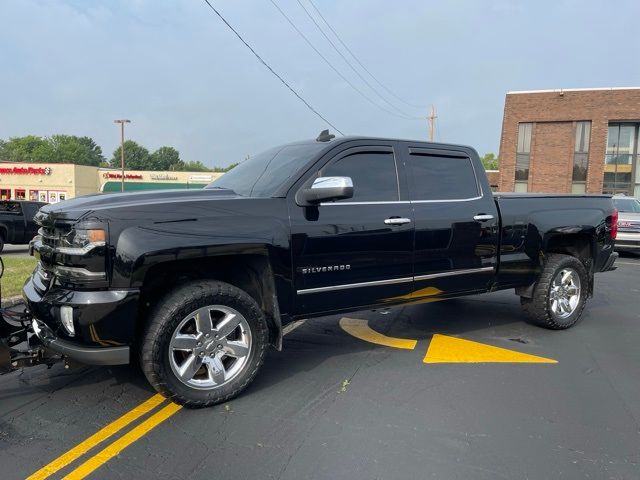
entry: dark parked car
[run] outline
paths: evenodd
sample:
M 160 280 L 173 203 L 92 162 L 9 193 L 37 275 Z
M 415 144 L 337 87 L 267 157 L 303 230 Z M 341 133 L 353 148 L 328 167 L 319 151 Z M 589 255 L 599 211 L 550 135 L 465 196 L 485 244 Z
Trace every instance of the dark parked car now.
M 47 203 L 27 201 L 8 201 L 4 200 L 0 202 L 0 252 L 2 252 L 5 243 L 16 244 L 28 244 L 32 238 L 37 234 L 38 226 L 33 220 L 36 212 Z
M 126 364 L 138 358 L 151 385 L 178 403 L 197 408 L 228 400 L 244 389 L 255 378 L 269 345 L 282 348 L 282 326 L 294 319 L 500 290 L 514 288 L 530 321 L 549 329 L 565 329 L 577 323 L 594 288 L 594 273 L 611 270 L 617 255 L 613 250 L 617 217 L 610 195 L 550 195 L 492 194 L 476 150 L 464 146 L 374 138 L 349 137 L 334 139 L 325 132 L 315 141 L 306 141 L 273 148 L 244 162 L 202 190 L 142 192 L 87 196 L 42 208 L 35 218 L 42 228 L 32 247 L 40 263 L 22 291 L 32 317 L 31 326 L 46 349 L 86 364 Z

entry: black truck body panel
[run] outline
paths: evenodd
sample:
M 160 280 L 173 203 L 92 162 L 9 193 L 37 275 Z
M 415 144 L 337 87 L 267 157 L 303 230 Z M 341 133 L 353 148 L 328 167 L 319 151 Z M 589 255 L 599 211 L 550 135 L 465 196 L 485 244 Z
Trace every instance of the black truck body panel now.
M 525 289 L 535 282 L 547 252 L 574 252 L 583 257 L 590 274 L 610 268 L 614 258 L 611 234 L 613 204 L 609 196 L 505 195 L 492 193 L 477 154 L 471 147 L 389 139 L 347 137 L 324 143 L 287 175 L 269 198 L 248 197 L 220 187 L 198 190 L 122 193 L 81 197 L 42 208 L 35 219 L 54 237 L 75 228 L 98 227 L 107 230 L 107 244 L 81 256 L 62 254 L 43 237 L 33 239 L 34 254 L 40 258 L 40 265 L 24 286 L 24 297 L 33 314 L 62 340 L 90 348 L 134 345 L 143 316 L 158 294 L 149 291 L 154 282 L 182 282 L 183 267 L 202 275 L 214 271 L 228 281 L 242 281 L 261 295 L 264 310 L 273 315 L 273 343 L 279 345 L 280 325 L 294 319 L 380 306 L 446 298 L 507 288 Z M 340 169 L 340 161 L 362 153 L 392 158 L 397 190 L 388 201 L 341 201 L 301 207 L 296 200 L 296 193 L 318 177 Z M 468 195 L 429 199 L 416 198 L 419 185 L 414 183 L 417 157 L 470 163 L 469 178 L 475 178 Z M 68 266 L 95 274 L 84 280 L 65 281 L 56 276 L 58 266 Z M 72 338 L 60 324 L 60 306 L 73 306 L 76 333 Z M 239 264 L 256 274 L 253 284 L 233 275 Z M 105 363 L 97 353 L 95 363 Z

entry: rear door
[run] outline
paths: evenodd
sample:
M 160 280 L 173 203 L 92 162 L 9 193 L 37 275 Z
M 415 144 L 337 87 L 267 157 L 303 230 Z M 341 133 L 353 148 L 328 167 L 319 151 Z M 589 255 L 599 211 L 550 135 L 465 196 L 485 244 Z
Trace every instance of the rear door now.
M 297 314 L 307 314 L 392 302 L 410 293 L 412 284 L 412 260 L 413 226 L 410 203 L 403 195 L 398 173 L 396 142 L 379 142 L 371 141 L 364 144 L 349 144 L 329 154 L 319 162 L 319 166 L 298 183 L 288 200 L 292 231 L 292 248 Z M 311 184 L 319 176 L 347 176 L 353 180 L 354 198 L 325 203 L 312 207 L 298 207 L 293 197 L 298 189 Z
M 482 171 L 477 172 L 471 157 L 472 151 L 420 146 L 402 142 L 401 152 L 406 166 L 409 194 L 415 221 L 414 283 L 414 296 L 443 296 L 475 291 L 485 291 L 493 280 L 497 264 L 498 227 L 499 223 L 497 208 Z

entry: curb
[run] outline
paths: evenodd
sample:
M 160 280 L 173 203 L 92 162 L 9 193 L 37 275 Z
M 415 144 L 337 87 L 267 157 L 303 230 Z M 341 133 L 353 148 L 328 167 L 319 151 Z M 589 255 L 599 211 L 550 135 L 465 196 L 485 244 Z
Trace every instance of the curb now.
M 19 304 L 23 303 L 23 298 L 20 296 L 13 296 L 11 297 L 3 298 L 1 299 L 1 303 L 2 307 L 6 308 L 15 306 Z

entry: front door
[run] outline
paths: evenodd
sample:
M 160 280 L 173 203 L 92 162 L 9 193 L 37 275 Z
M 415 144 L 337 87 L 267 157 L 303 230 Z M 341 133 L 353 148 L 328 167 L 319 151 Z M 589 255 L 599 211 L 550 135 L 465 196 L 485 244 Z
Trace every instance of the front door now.
M 402 196 L 403 186 L 399 180 L 394 141 L 377 145 L 370 144 L 347 148 L 320 161 L 321 167 L 303 180 L 303 185 L 311 184 L 315 178 L 331 176 L 351 177 L 354 187 L 354 198 L 325 203 L 312 207 L 299 207 L 290 194 L 289 204 L 292 232 L 292 248 L 297 314 L 327 313 L 339 309 L 389 303 L 410 293 L 412 285 L 412 260 L 413 222 L 410 203 Z

